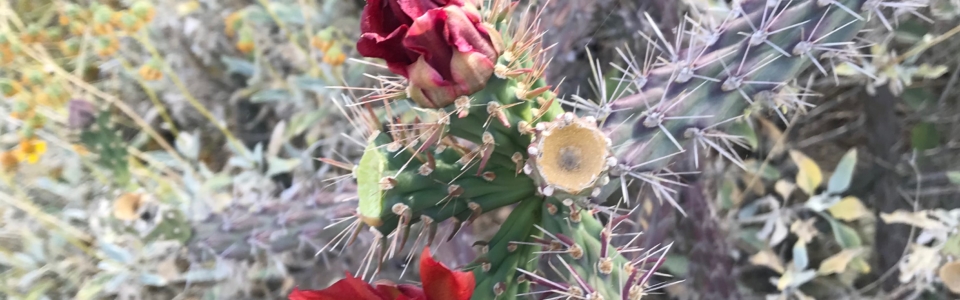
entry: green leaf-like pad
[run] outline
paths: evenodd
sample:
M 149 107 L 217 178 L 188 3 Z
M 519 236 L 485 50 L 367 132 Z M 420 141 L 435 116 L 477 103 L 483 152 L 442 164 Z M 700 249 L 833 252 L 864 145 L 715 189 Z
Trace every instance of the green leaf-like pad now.
M 383 194 L 379 184 L 387 164 L 387 159 L 379 149 L 377 142 L 378 134 L 371 138 L 361 159 L 354 172 L 357 182 L 359 202 L 358 212 L 364 219 L 364 221 L 373 226 L 378 226 L 380 222 L 380 215 L 384 204 Z

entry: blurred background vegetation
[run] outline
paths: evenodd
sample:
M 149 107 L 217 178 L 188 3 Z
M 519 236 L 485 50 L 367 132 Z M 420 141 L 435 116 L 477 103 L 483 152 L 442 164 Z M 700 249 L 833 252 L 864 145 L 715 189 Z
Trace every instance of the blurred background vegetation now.
M 355 51 L 363 0 L 106 0 L 102 1 L 0 0 L 0 141 L 0 299 L 282 299 L 295 286 L 321 289 L 361 265 L 367 238 L 363 233 L 348 249 L 324 249 L 341 231 L 337 219 L 351 214 L 356 200 L 350 172 L 316 158 L 356 161 L 364 147 L 341 110 L 350 95 L 378 87 L 380 70 L 362 62 Z M 928 0 L 921 16 L 903 16 L 893 34 L 876 29 L 874 44 L 856 64 L 837 64 L 830 75 L 809 82 L 811 108 L 787 121 L 774 114 L 758 114 L 742 129 L 752 149 L 741 149 L 748 172 L 720 160 L 706 163 L 705 176 L 690 186 L 702 199 L 681 199 L 691 216 L 685 219 L 649 204 L 639 223 L 648 235 L 676 243 L 665 271 L 684 282 L 666 289 L 662 297 L 685 299 L 762 298 L 795 285 L 816 299 L 846 299 L 864 296 L 945 298 L 960 288 L 960 266 L 953 262 L 960 253 L 960 153 L 960 55 L 960 0 Z M 587 50 L 605 63 L 618 61 L 617 48 L 644 54 L 641 32 L 653 32 L 643 16 L 648 12 L 667 35 L 690 12 L 728 9 L 727 1 L 567 0 L 545 3 L 546 44 L 555 44 L 548 76 L 552 84 L 563 80 L 562 93 L 588 94 Z M 440 259 L 455 266 L 471 262 L 473 240 L 491 236 L 504 214 L 489 214 L 437 251 Z M 830 222 L 812 223 L 797 206 L 818 207 Z M 405 262 L 399 257 L 380 276 L 397 280 Z M 819 271 L 814 274 L 790 274 L 799 257 Z M 850 181 L 841 191 L 830 185 Z M 373 114 L 384 114 L 371 104 Z

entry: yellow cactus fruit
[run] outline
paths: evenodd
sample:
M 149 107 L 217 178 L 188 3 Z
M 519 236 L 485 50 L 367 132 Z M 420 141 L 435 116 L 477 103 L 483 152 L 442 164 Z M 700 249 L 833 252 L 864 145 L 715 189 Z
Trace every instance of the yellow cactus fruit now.
M 13 96 L 17 94 L 23 90 L 22 84 L 12 81 L 8 81 L 0 81 L 0 91 L 4 96 L 9 97 Z
M 19 161 L 14 151 L 5 151 L 0 154 L 0 166 L 4 172 L 11 172 L 16 171 L 19 165 Z
M 113 55 L 119 48 L 119 41 L 114 37 L 100 37 L 95 46 L 95 50 L 97 54 L 102 57 L 107 57 Z
M 41 85 L 45 82 L 46 77 L 42 71 L 35 69 L 29 69 L 21 73 L 21 77 L 20 82 L 23 86 L 30 86 Z
M 12 62 L 15 57 L 15 56 L 12 50 L 7 46 L 0 46 L 0 63 L 4 64 L 8 64 Z
M 119 19 L 117 26 L 123 30 L 128 33 L 134 33 L 140 30 L 143 26 L 144 22 L 135 16 L 131 14 L 123 14 Z
M 334 35 L 334 27 L 329 27 L 319 31 L 312 37 L 311 41 L 311 45 L 317 49 L 325 53 L 332 47 L 333 47 L 335 38 Z
M 58 17 L 58 23 L 62 26 L 66 26 L 79 20 L 81 16 L 82 8 L 76 4 L 69 3 L 64 5 Z
M 43 91 L 49 99 L 50 102 L 52 103 L 51 106 L 58 107 L 65 105 L 69 97 L 69 93 L 64 89 L 62 85 L 54 83 L 53 84 L 49 84 L 44 87 Z
M 33 102 L 45 107 L 53 107 L 54 105 L 52 98 L 44 89 L 39 86 L 35 86 L 31 88 L 31 93 L 33 96 Z
M 325 52 L 330 49 L 333 45 L 333 41 L 325 41 L 317 37 L 312 37 L 311 40 L 311 46 L 323 52 Z
M 42 29 L 38 24 L 30 24 L 25 31 L 21 33 L 20 38 L 24 43 L 28 44 L 39 43 L 45 41 L 45 35 Z
M 10 117 L 19 120 L 24 120 L 28 119 L 34 115 L 34 108 L 32 104 L 25 101 L 16 101 L 13 106 L 13 110 L 10 115 Z M 18 93 L 18 99 L 20 96 Z
M 58 47 L 61 53 L 65 56 L 69 57 L 73 57 L 79 54 L 80 48 L 80 41 L 75 37 L 62 41 L 58 43 Z
M 108 35 L 113 33 L 114 27 L 112 21 L 114 17 L 115 13 L 113 10 L 106 6 L 98 6 L 94 12 L 93 19 L 93 32 L 98 35 Z
M 66 26 L 70 24 L 70 17 L 64 14 L 60 14 L 58 17 L 58 21 L 59 25 L 64 26 Z
M 158 80 L 162 78 L 163 74 L 159 69 L 154 66 L 150 64 L 145 64 L 139 68 L 138 72 L 141 77 L 145 80 L 150 81 L 154 81 Z
M 133 14 L 135 16 L 145 23 L 151 22 L 155 15 L 155 9 L 151 3 L 147 1 L 137 1 L 131 6 L 130 10 Z
M 237 49 L 241 51 L 242 53 L 247 54 L 251 53 L 255 48 L 254 39 L 253 34 L 251 29 L 245 27 L 245 28 L 241 29 L 239 39 L 236 44 Z
M 343 64 L 346 59 L 346 56 L 338 45 L 334 47 L 332 47 L 324 54 L 323 61 L 325 63 L 332 66 L 339 66 Z
M 237 11 L 230 14 L 224 18 L 224 24 L 225 28 L 224 30 L 226 35 L 231 38 L 235 36 L 238 29 L 242 26 L 244 14 L 243 11 Z
M 27 123 L 31 128 L 35 129 L 39 129 L 43 127 L 46 122 L 45 123 L 45 119 L 42 115 L 36 114 L 35 114 L 30 118 L 28 119 Z
M 87 28 L 85 24 L 78 22 L 73 22 L 68 25 L 66 25 L 68 28 L 68 32 L 73 35 L 78 36 L 82 36 Z

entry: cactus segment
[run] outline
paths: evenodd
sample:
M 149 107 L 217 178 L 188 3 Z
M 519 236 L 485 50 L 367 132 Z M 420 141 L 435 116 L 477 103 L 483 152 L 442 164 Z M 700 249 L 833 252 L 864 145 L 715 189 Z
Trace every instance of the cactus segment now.
M 583 290 L 585 296 L 594 293 L 603 297 L 602 299 L 620 299 L 620 288 L 626 281 L 623 271 L 629 262 L 609 244 L 609 236 L 603 238 L 605 228 L 595 216 L 593 211 L 574 205 L 568 205 L 555 198 L 549 198 L 543 204 L 549 207 L 543 210 L 542 227 L 549 235 L 555 236 L 564 244 L 561 250 L 551 254 L 545 254 L 560 273 L 550 277 L 555 281 L 567 278 L 571 282 L 564 282 L 570 287 L 575 287 Z M 588 297 L 586 299 L 601 299 Z
M 328 242 L 334 241 L 339 233 L 348 228 L 349 222 L 336 223 L 335 220 L 348 214 L 348 203 L 325 205 L 333 195 L 324 194 L 311 201 L 300 201 L 259 203 L 254 207 L 238 206 L 219 214 L 213 214 L 201 221 L 194 224 L 192 237 L 188 243 L 190 251 L 197 254 L 213 253 L 220 257 L 235 259 L 246 259 L 260 251 L 279 253 L 308 246 L 315 250 L 319 250 Z
M 169 240 L 174 240 L 185 244 L 190 238 L 192 234 L 191 224 L 184 214 L 184 213 L 177 209 L 170 209 L 160 212 L 158 223 L 155 226 L 143 239 L 146 242 Z
M 534 225 L 540 222 L 542 199 L 538 197 L 532 197 L 523 200 L 515 207 L 501 227 L 492 239 L 484 245 L 479 257 L 466 268 L 472 269 L 476 280 L 476 288 L 472 299 L 518 299 L 518 294 L 527 292 L 530 285 L 520 281 L 517 275 L 517 268 L 532 270 L 535 266 L 535 260 L 531 259 L 537 249 L 532 243 L 532 239 L 541 235 L 535 230 Z
M 119 131 L 116 130 L 111 120 L 111 112 L 106 109 L 96 112 L 88 112 L 95 114 L 95 117 L 87 116 L 89 118 L 84 126 L 79 126 L 81 130 L 79 138 L 81 143 L 86 147 L 92 150 L 97 156 L 97 162 L 104 167 L 113 172 L 113 176 L 116 184 L 123 187 L 129 181 L 130 177 L 128 154 L 122 137 Z
M 848 50 L 841 47 L 827 51 L 822 47 L 817 50 L 797 52 L 803 55 L 792 54 L 797 46 L 810 41 L 822 44 L 834 44 L 849 41 L 863 25 L 857 18 L 838 6 L 858 11 L 865 0 L 848 0 L 820 6 L 817 1 L 775 1 L 773 5 L 759 5 L 762 1 L 745 2 L 742 8 L 749 13 L 711 30 L 717 34 L 712 44 L 701 42 L 696 34 L 680 38 L 689 40 L 688 49 L 680 51 L 666 64 L 650 71 L 638 93 L 614 101 L 611 107 L 612 113 L 603 128 L 612 140 L 621 163 L 631 165 L 653 162 L 643 167 L 647 170 L 657 170 L 670 161 L 651 161 L 678 153 L 678 149 L 688 149 L 691 143 L 703 137 L 688 132 L 710 128 L 742 115 L 747 107 L 755 105 L 777 109 L 785 108 L 782 102 L 769 101 L 772 97 L 761 97 L 771 92 L 778 97 L 797 97 L 779 92 L 790 87 L 789 82 L 821 55 L 843 53 Z
M 499 165 L 489 165 L 482 171 L 476 162 L 467 161 L 456 146 L 440 148 L 428 145 L 422 152 L 409 148 L 397 147 L 390 135 L 378 132 L 371 140 L 355 171 L 360 195 L 358 213 L 360 220 L 386 235 L 401 227 L 406 227 L 425 216 L 438 223 L 454 216 L 461 221 L 469 219 L 471 215 L 480 213 L 518 202 L 535 194 L 535 186 L 529 177 L 515 175 L 513 164 Z

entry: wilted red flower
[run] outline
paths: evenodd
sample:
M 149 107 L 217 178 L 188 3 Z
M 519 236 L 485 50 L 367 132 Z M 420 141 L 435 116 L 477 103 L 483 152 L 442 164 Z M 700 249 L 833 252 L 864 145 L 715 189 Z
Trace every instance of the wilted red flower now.
M 361 37 L 356 47 L 362 56 L 384 59 L 390 71 L 410 79 L 411 85 L 407 94 L 422 107 L 442 107 L 450 104 L 459 96 L 472 94 L 482 89 L 493 72 L 496 61 L 502 50 L 500 34 L 492 26 L 483 23 L 475 0 L 368 0 L 361 17 Z
M 421 254 L 420 263 L 420 275 L 423 288 L 407 284 L 398 285 L 384 280 L 371 285 L 359 278 L 355 277 L 348 273 L 346 277 L 327 288 L 322 290 L 300 290 L 295 288 L 288 298 L 292 300 L 428 300 L 469 300 L 474 292 L 475 281 L 472 272 L 452 271 L 441 263 L 433 260 L 428 247 Z

